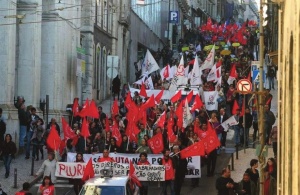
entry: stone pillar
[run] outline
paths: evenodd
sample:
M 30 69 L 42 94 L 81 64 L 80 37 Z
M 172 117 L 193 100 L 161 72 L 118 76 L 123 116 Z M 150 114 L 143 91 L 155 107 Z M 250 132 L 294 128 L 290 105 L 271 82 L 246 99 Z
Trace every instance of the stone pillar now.
M 16 94 L 24 96 L 26 101 L 26 105 L 32 105 L 35 107 L 39 107 L 40 95 L 40 85 L 41 63 L 41 11 L 41 0 L 27 0 L 25 1 L 18 1 L 17 8 L 17 14 L 26 16 L 17 24 L 18 34 L 17 53 L 17 79 L 16 84 L 17 89 Z
M 93 19 L 95 11 L 95 0 L 82 0 L 82 23 L 81 33 L 84 37 L 82 41 L 82 45 L 86 52 L 86 62 L 85 73 L 82 84 L 82 101 L 83 101 L 88 98 L 88 99 L 92 99 L 92 89 L 93 67 L 93 59 L 94 51 L 93 53 L 94 34 L 93 36 L 94 30 L 94 21 Z

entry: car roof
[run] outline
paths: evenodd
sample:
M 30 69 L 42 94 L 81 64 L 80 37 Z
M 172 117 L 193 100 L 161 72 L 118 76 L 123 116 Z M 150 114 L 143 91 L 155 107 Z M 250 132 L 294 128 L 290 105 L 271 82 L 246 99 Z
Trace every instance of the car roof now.
M 87 181 L 86 180 L 85 187 L 86 185 L 91 186 L 126 186 L 127 180 L 128 182 L 128 177 L 116 177 L 108 178 L 94 177 L 96 178 L 92 178 Z

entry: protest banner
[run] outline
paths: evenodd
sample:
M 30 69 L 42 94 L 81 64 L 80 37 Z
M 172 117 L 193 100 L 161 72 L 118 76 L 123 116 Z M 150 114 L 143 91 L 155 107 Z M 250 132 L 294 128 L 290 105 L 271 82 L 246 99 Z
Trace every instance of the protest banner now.
M 162 165 L 140 165 L 136 166 L 136 174 L 140 181 L 164 181 L 165 179 L 165 167 Z M 85 167 L 87 163 L 62 162 L 58 162 L 56 166 L 56 169 L 55 176 L 58 177 L 77 179 L 78 179 L 82 178 L 84 171 Z M 129 171 L 129 164 L 123 164 L 112 162 L 102 162 L 100 163 L 94 163 L 93 165 L 96 178 L 97 177 L 99 177 L 104 176 L 102 171 L 100 170 L 105 170 L 109 172 L 109 175 L 112 175 L 114 177 L 123 176 L 127 176 Z
M 188 163 L 187 168 L 188 170 L 185 177 L 188 178 L 199 178 L 201 177 L 200 160 L 200 156 L 195 156 L 187 158 Z M 139 160 L 139 154 L 135 154 L 115 153 L 110 153 L 110 157 L 113 158 L 116 163 L 127 164 L 129 164 L 130 160 L 136 165 Z M 162 159 L 163 155 L 161 154 L 148 154 L 147 158 L 151 165 L 159 165 Z M 86 163 L 91 157 L 93 161 L 93 163 L 97 163 L 98 159 L 102 157 L 102 153 L 98 153 L 96 154 L 85 154 L 84 153 L 83 158 Z M 77 153 L 68 153 L 67 156 L 67 162 L 75 162 L 76 154 Z

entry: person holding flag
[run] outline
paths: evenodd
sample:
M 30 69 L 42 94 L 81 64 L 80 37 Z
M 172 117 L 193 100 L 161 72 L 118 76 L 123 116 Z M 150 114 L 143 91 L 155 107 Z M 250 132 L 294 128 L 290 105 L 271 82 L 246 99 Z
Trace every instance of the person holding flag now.
M 181 187 L 183 183 L 185 176 L 185 174 L 187 170 L 187 165 L 188 163 L 186 158 L 183 158 L 182 160 L 180 153 L 180 149 L 178 145 L 174 145 L 173 148 L 173 153 L 176 154 L 172 156 L 174 160 L 175 168 L 176 172 L 175 173 L 175 178 L 174 185 L 175 195 L 180 195 L 181 189 Z

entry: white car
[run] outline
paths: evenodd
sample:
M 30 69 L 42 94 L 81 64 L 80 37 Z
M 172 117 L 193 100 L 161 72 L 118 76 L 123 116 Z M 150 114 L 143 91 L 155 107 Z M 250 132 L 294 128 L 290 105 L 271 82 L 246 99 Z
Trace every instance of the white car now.
M 107 178 L 95 177 L 97 178 L 92 178 L 87 181 L 84 185 L 81 190 L 80 195 L 132 195 L 136 194 L 135 192 L 136 186 L 130 184 L 129 178 L 127 177 L 117 177 Z

